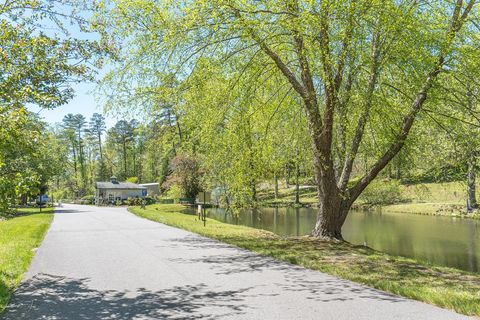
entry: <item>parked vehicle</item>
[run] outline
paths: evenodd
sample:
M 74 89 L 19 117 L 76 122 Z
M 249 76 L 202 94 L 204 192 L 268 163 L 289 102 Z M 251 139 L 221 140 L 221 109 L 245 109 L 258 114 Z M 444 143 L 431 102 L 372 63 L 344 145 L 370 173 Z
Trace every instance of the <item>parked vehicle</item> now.
M 39 195 L 36 200 L 36 204 L 39 205 L 44 205 L 48 203 L 49 199 L 48 195 L 44 194 L 43 195 Z

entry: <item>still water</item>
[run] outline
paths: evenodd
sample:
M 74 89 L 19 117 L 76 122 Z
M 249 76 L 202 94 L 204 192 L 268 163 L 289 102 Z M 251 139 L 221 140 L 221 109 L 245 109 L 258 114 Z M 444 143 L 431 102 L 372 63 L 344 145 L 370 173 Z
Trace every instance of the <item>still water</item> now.
M 353 211 L 349 215 L 342 230 L 345 240 L 355 244 L 365 244 L 374 249 L 396 255 L 415 258 L 436 264 L 476 272 L 480 271 L 480 220 L 405 214 Z M 264 208 L 253 210 L 243 210 L 236 217 L 222 209 L 208 209 L 208 216 L 217 220 L 233 224 L 239 224 L 271 231 L 280 235 L 294 235 L 299 236 L 309 234 L 315 225 L 316 210 L 311 208 Z

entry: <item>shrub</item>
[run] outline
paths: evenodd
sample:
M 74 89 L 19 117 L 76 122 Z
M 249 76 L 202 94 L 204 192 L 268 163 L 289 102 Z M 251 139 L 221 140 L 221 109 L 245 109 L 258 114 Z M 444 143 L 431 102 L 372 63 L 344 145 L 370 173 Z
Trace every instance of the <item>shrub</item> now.
M 126 205 L 131 206 L 140 206 L 142 205 L 142 201 L 145 200 L 145 204 L 148 205 L 156 203 L 155 199 L 154 199 L 150 197 L 140 198 L 134 197 L 136 198 L 129 198 L 125 201 Z
M 373 182 L 366 188 L 362 194 L 359 199 L 366 204 L 374 206 L 375 205 L 385 205 L 392 204 L 404 201 L 401 194 L 400 188 L 400 184 L 398 180 L 379 180 Z
M 95 200 L 95 196 L 93 195 L 87 195 L 81 198 L 82 205 L 83 204 L 94 204 Z
M 69 195 L 68 191 L 64 189 L 60 189 L 60 190 L 50 192 L 52 198 L 56 201 L 60 200 L 61 199 L 65 199 L 69 197 Z
M 199 162 L 195 155 L 188 154 L 182 154 L 174 157 L 171 162 L 171 169 L 172 173 L 162 187 L 168 190 L 169 197 L 173 197 L 170 194 L 173 188 L 175 188 L 175 194 L 174 198 L 195 198 L 201 189 L 200 182 L 202 174 Z
M 163 199 L 159 199 L 158 202 L 158 203 L 163 204 L 174 204 L 175 202 L 175 200 L 170 198 L 161 198 Z
M 126 202 L 125 200 L 126 205 L 130 206 L 134 205 L 135 199 L 136 198 L 132 198 L 131 197 L 127 198 Z
M 136 206 L 141 205 L 141 203 L 142 199 L 140 198 L 133 198 L 131 197 L 129 198 L 125 201 L 126 205 L 131 206 Z
M 156 200 L 154 198 L 148 197 L 143 198 L 146 200 L 146 205 L 148 205 L 155 204 L 156 202 Z
M 134 183 L 138 183 L 139 182 L 139 178 L 134 176 L 135 177 L 129 177 L 125 180 L 128 182 Z
M 177 184 L 172 184 L 174 185 L 171 185 L 166 195 L 169 198 L 178 199 L 182 197 L 183 197 L 183 192 L 181 187 Z

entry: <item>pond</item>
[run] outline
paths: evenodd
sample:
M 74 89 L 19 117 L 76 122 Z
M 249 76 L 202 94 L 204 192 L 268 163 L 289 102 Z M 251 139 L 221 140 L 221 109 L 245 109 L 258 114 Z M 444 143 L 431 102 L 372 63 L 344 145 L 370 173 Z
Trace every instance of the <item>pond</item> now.
M 374 249 L 394 255 L 409 257 L 437 264 L 475 272 L 480 272 L 480 220 L 475 220 L 436 216 L 374 212 L 352 211 L 349 215 L 342 229 L 345 240 L 355 244 L 364 244 Z M 310 208 L 265 208 L 253 210 L 242 210 L 237 216 L 233 216 L 224 209 L 214 208 L 208 210 L 208 216 L 217 220 L 233 224 L 239 224 L 271 231 L 280 235 L 292 235 L 299 236 L 309 234 L 315 225 L 316 215 L 316 209 Z

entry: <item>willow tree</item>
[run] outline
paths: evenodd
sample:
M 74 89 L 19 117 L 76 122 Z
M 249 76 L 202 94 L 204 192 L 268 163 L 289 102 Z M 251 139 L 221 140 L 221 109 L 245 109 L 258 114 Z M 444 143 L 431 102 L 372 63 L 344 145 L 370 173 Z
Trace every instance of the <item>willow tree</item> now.
M 455 68 L 458 72 L 448 74 L 439 81 L 440 93 L 434 96 L 436 109 L 426 108 L 425 110 L 440 132 L 433 138 L 443 144 L 447 144 L 447 138 L 454 148 L 437 148 L 436 152 L 444 155 L 435 157 L 442 160 L 443 166 L 448 165 L 454 168 L 452 175 L 459 180 L 466 179 L 466 211 L 471 212 L 478 208 L 476 196 L 476 172 L 478 168 L 478 158 L 480 154 L 480 83 L 479 79 L 480 71 L 480 63 L 478 59 L 478 52 L 468 47 L 459 48 L 462 53 L 462 57 L 456 61 Z
M 319 207 L 317 221 L 313 235 L 327 239 L 342 239 L 341 228 L 353 203 L 364 190 L 402 149 L 416 119 L 428 101 L 427 97 L 444 71 L 455 72 L 454 62 L 462 54 L 457 49 L 463 46 L 473 46 L 478 30 L 476 0 L 427 2 L 412 0 L 395 1 L 391 0 L 304 1 L 298 0 L 243 1 L 227 0 L 174 2 L 146 0 L 131 2 L 117 0 L 103 7 L 106 11 L 98 16 L 97 26 L 107 29 L 110 35 L 127 44 L 127 53 L 137 53 L 137 62 L 149 60 L 149 72 L 159 74 L 166 72 L 174 73 L 179 81 L 185 81 L 196 72 L 197 62 L 204 58 L 223 64 L 225 72 L 232 74 L 227 79 L 227 90 L 239 87 L 249 91 L 249 85 L 256 73 L 246 71 L 253 68 L 261 72 L 283 76 L 277 83 L 279 91 L 292 91 L 301 102 L 306 115 L 313 153 L 313 160 Z M 356 158 L 367 145 L 374 145 L 364 174 L 357 177 L 354 173 Z M 192 94 L 205 95 L 194 87 L 183 87 Z M 236 104 L 239 95 L 224 103 Z M 137 75 L 145 75 L 145 68 L 138 68 Z M 148 58 L 142 60 L 139 52 L 147 53 Z M 138 81 L 138 76 L 130 79 Z
M 258 199 L 257 189 L 261 183 L 272 178 L 272 173 L 278 177 L 285 165 L 290 163 L 299 168 L 303 167 L 300 156 L 310 153 L 309 143 L 303 144 L 308 138 L 303 127 L 305 119 L 302 109 L 292 92 L 279 90 L 277 83 L 282 80 L 280 73 L 273 76 L 262 72 L 262 68 L 250 68 L 244 71 L 246 76 L 242 78 L 234 88 L 230 87 L 231 80 L 234 76 L 225 64 L 209 59 L 204 59 L 196 64 L 196 69 L 184 83 L 183 88 L 196 88 L 196 90 L 185 89 L 177 109 L 182 115 L 182 125 L 192 138 L 197 153 L 201 158 L 205 173 L 205 184 L 213 188 L 220 187 L 228 197 L 229 206 L 251 206 L 256 204 Z M 305 161 L 307 168 L 311 164 Z

